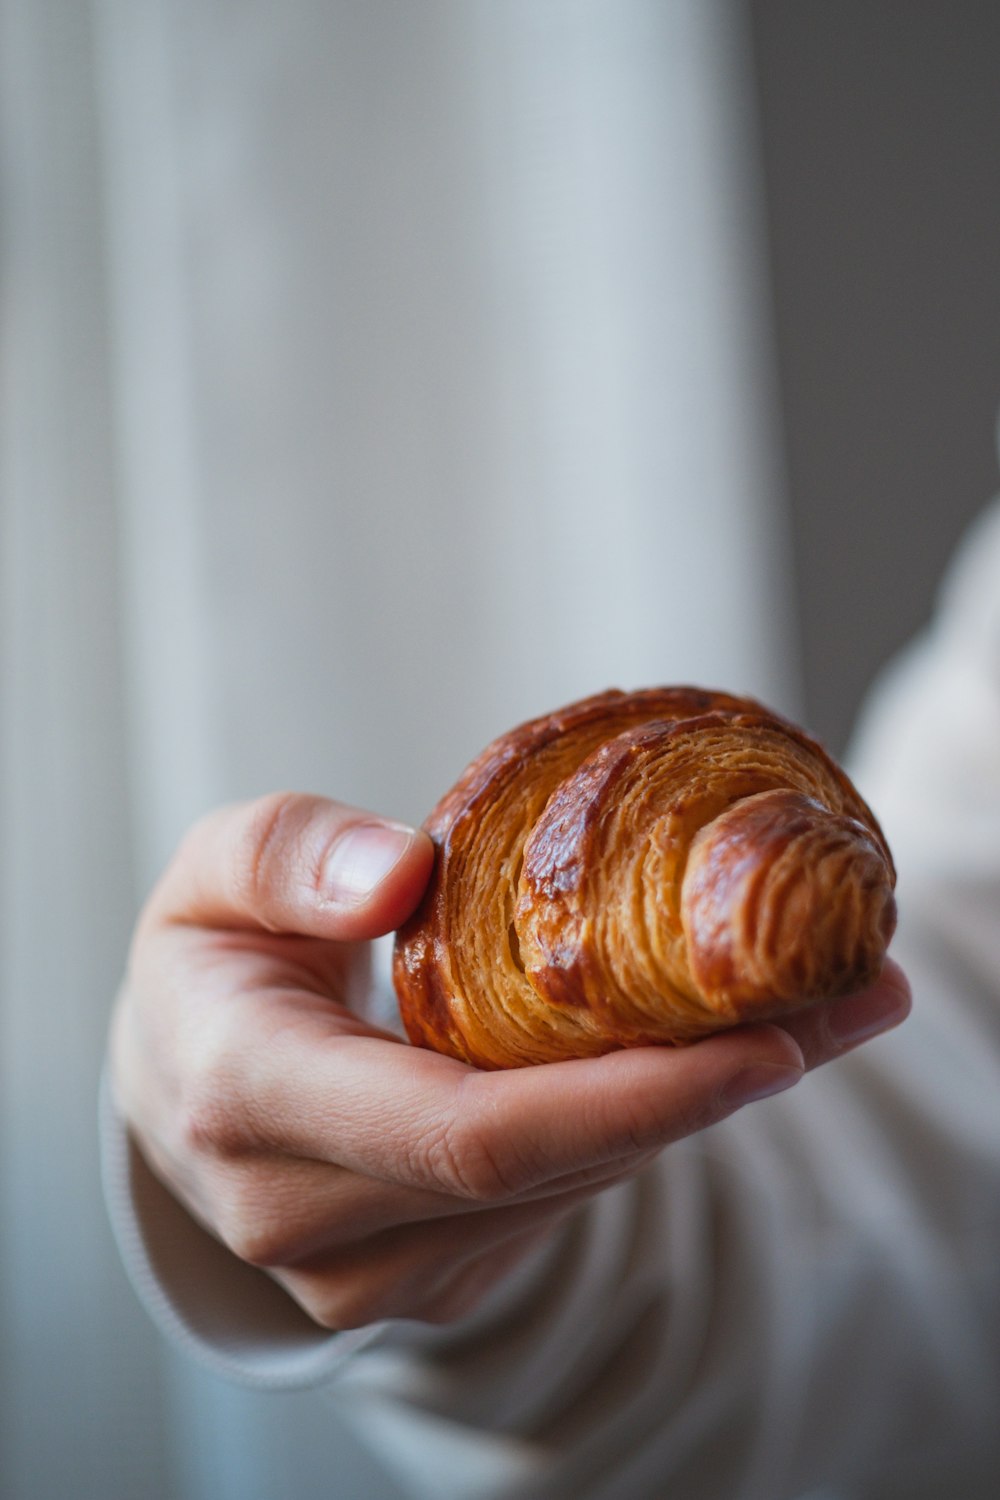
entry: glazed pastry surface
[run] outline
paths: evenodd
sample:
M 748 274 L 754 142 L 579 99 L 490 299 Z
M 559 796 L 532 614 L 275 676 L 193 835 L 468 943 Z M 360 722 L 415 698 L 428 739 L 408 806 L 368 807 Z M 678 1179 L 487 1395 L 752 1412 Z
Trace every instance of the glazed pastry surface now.
M 518 727 L 488 746 L 424 823 L 438 850 L 434 872 L 421 906 L 397 936 L 393 977 L 410 1040 L 486 1069 L 520 1066 L 653 1043 L 680 1045 L 741 1022 L 776 1017 L 818 999 L 859 989 L 878 976 L 895 922 L 894 871 L 889 849 L 873 815 L 839 766 L 804 732 L 751 699 L 686 687 L 600 694 Z

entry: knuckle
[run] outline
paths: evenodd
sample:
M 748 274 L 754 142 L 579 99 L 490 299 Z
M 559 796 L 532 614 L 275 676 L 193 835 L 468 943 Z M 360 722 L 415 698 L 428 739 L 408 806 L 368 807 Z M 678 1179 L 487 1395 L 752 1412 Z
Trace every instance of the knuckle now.
M 426 1173 L 433 1184 L 456 1196 L 480 1203 L 491 1204 L 503 1199 L 524 1186 L 521 1176 L 503 1151 L 497 1149 L 485 1129 L 451 1120 L 447 1122 L 424 1146 Z
M 232 1118 L 229 1111 L 219 1098 L 207 1093 L 191 1093 L 181 1106 L 177 1122 L 177 1134 L 184 1157 L 211 1158 L 228 1155 L 235 1143 Z
M 331 1331 L 347 1331 L 364 1328 L 390 1317 L 400 1315 L 387 1289 L 371 1282 L 351 1280 L 306 1293 L 300 1300 L 304 1308 L 321 1327 Z
M 277 1269 L 292 1265 L 309 1248 L 309 1224 L 307 1216 L 288 1212 L 287 1192 L 282 1193 L 273 1173 L 255 1159 L 217 1173 L 212 1186 L 212 1207 L 216 1233 L 229 1250 L 246 1263 L 265 1269 Z
M 230 1251 L 245 1263 L 263 1269 L 277 1268 L 291 1263 L 295 1258 L 300 1238 L 280 1222 L 269 1218 L 257 1209 L 248 1211 L 237 1203 L 220 1212 L 217 1225 L 219 1236 Z
M 268 1255 L 269 1247 L 260 1236 L 255 1234 L 245 1226 L 230 1223 L 224 1219 L 217 1225 L 219 1237 L 227 1249 L 240 1260 L 246 1264 L 263 1269 L 273 1263 Z
M 187 1153 L 197 1157 L 226 1158 L 240 1156 L 250 1144 L 245 1104 L 243 1103 L 237 1040 L 229 1035 L 230 1028 L 217 1018 L 215 1024 L 200 1037 L 196 1056 L 189 1066 L 182 1090 L 178 1124 L 180 1140 Z

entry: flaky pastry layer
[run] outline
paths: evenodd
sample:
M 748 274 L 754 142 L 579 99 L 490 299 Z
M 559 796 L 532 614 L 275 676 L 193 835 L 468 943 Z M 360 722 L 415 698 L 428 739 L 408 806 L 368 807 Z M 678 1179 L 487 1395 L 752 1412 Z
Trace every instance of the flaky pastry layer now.
M 436 866 L 421 906 L 397 937 L 393 978 L 410 1040 L 487 1069 L 520 1066 L 653 1043 L 680 1045 L 741 1022 L 778 1016 L 818 999 L 858 989 L 878 976 L 895 922 L 892 857 L 877 822 L 842 770 L 810 736 L 753 700 L 688 687 L 606 692 L 520 726 L 486 747 L 424 824 L 437 848 Z

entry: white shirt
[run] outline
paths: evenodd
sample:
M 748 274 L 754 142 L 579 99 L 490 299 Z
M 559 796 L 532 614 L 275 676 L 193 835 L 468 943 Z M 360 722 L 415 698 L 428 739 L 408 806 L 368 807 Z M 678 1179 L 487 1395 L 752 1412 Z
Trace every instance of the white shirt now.
M 186 1217 L 150 1175 L 105 1107 L 107 1194 L 120 1245 L 140 1296 L 173 1339 L 221 1372 L 267 1388 L 321 1382 L 413 1496 L 664 1497 L 776 1500 L 819 1493 L 867 1499 L 995 1495 L 1000 1471 L 996 1415 L 1000 1386 L 1000 508 L 993 508 L 969 538 L 947 582 L 939 621 L 880 686 L 860 735 L 853 773 L 882 820 L 898 865 L 900 923 L 893 950 L 914 983 L 914 1013 L 902 1029 L 666 1153 L 637 1179 L 605 1194 L 466 1326 L 440 1333 L 400 1324 L 336 1336 L 321 1332 L 261 1273 L 241 1265 Z

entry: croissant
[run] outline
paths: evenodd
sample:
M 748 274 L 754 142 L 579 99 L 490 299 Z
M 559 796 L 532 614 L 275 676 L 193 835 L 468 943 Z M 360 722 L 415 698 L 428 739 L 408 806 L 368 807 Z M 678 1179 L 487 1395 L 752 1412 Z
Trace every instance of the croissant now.
M 421 906 L 396 936 L 394 982 L 410 1041 L 488 1069 L 516 1067 L 651 1043 L 684 1044 L 738 1023 L 780 1016 L 810 1002 L 859 989 L 878 976 L 895 923 L 894 863 L 878 823 L 843 771 L 804 731 L 750 699 L 685 686 L 597 695 L 522 725 L 497 739 L 474 760 L 424 824 L 436 846 L 435 868 Z

